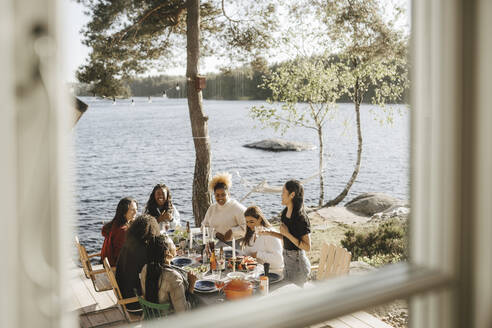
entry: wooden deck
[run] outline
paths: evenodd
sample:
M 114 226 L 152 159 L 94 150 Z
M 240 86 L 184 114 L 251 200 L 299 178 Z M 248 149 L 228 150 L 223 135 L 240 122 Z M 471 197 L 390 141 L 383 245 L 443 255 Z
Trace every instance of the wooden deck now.
M 116 299 L 112 290 L 101 292 L 96 292 L 90 279 L 86 278 L 82 269 L 74 265 L 70 272 L 71 283 L 70 284 L 73 294 L 70 306 L 71 311 L 77 311 L 79 314 L 79 319 L 80 327 L 84 328 L 95 327 L 115 327 L 127 324 L 122 312 L 116 305 Z M 319 324 L 308 327 L 310 328 L 391 328 L 393 327 L 375 317 L 365 312 L 357 312 L 350 315 L 345 316 Z

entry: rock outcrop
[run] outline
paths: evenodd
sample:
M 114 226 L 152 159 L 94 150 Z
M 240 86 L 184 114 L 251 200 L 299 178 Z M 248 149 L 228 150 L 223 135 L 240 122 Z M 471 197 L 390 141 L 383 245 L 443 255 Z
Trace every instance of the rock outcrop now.
M 371 216 L 377 213 L 390 211 L 393 209 L 404 206 L 406 205 L 400 200 L 383 193 L 365 193 L 356 197 L 347 203 L 345 207 L 350 210 L 356 212 L 369 216 Z
M 270 151 L 296 151 L 311 150 L 316 148 L 315 146 L 307 143 L 293 142 L 280 139 L 266 139 L 261 141 L 260 141 L 243 145 L 243 147 L 260 149 Z

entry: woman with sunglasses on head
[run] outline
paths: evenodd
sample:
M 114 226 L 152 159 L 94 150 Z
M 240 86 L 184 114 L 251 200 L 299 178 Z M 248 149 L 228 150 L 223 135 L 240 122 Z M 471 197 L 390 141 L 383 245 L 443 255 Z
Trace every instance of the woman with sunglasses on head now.
M 156 219 L 159 224 L 162 231 L 166 231 L 169 229 L 174 229 L 178 226 L 180 226 L 180 215 L 178 211 L 172 202 L 172 196 L 169 188 L 164 184 L 157 184 L 153 189 L 150 195 L 145 208 L 144 213 L 152 216 Z
M 298 285 L 303 286 L 308 279 L 310 271 L 310 263 L 305 252 L 310 251 L 311 246 L 310 231 L 310 222 L 304 207 L 304 189 L 301 183 L 296 180 L 289 180 L 284 184 L 282 195 L 282 205 L 286 206 L 282 212 L 281 219 L 280 233 L 272 231 L 266 231 L 261 233 L 283 239 L 284 277 Z
M 282 273 L 284 265 L 282 251 L 282 245 L 279 239 L 267 234 L 261 233 L 272 226 L 264 216 L 260 208 L 256 206 L 251 206 L 246 209 L 244 215 L 246 220 L 247 230 L 242 243 L 244 255 L 255 257 L 259 263 L 270 263 L 270 271 L 280 274 Z
M 239 239 L 243 237 L 246 231 L 246 225 L 244 215 L 245 207 L 237 201 L 230 197 L 230 189 L 232 185 L 231 176 L 229 173 L 220 173 L 214 176 L 209 185 L 209 189 L 213 191 L 216 202 L 209 207 L 201 226 L 213 228 L 216 232 L 215 237 L 216 237 L 223 242 L 228 242 L 232 240 L 232 238 Z

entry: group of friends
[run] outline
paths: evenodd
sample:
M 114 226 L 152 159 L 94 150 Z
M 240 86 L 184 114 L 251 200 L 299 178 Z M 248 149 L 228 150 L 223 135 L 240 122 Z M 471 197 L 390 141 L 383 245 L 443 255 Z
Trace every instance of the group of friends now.
M 107 258 L 111 266 L 116 266 L 116 279 L 124 298 L 135 296 L 135 290 L 147 300 L 154 303 L 163 303 L 170 302 L 175 312 L 183 312 L 193 307 L 196 302 L 193 293 L 196 276 L 176 266 L 171 265 L 171 261 L 176 255 L 176 247 L 166 231 L 181 225 L 179 213 L 173 204 L 170 190 L 165 184 L 157 184 L 152 190 L 142 215 L 137 216 L 138 202 L 127 196 L 119 201 L 113 220 L 103 225 L 102 232 L 104 241 L 101 252 L 101 259 Z M 308 279 L 310 271 L 310 264 L 306 254 L 311 248 L 310 231 L 310 223 L 304 207 L 304 188 L 298 180 L 288 180 L 283 187 L 281 202 L 285 207 L 281 214 L 281 224 L 278 232 L 274 230 L 258 206 L 251 206 L 247 208 L 231 197 L 230 191 L 232 185 L 231 174 L 221 173 L 213 177 L 208 188 L 214 193 L 215 203 L 208 208 L 201 227 L 210 227 L 215 233 L 215 237 L 226 244 L 233 239 L 238 240 L 244 254 L 254 257 L 261 263 L 270 263 L 271 271 L 282 274 L 284 278 L 302 287 Z M 141 311 L 137 302 L 127 305 L 127 310 L 137 312 Z

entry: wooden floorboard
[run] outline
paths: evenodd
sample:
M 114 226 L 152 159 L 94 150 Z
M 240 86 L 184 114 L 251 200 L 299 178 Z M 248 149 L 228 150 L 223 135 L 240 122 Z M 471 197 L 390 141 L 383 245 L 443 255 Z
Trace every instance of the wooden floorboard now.
M 368 324 L 351 315 L 346 315 L 348 316 L 339 317 L 338 319 L 346 324 L 350 327 L 357 328 L 373 328 Z
M 352 316 L 353 316 L 364 322 L 368 324 L 373 328 L 393 328 L 393 327 L 377 318 L 373 316 L 366 312 L 361 311 L 359 312 L 353 313 Z

